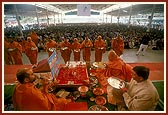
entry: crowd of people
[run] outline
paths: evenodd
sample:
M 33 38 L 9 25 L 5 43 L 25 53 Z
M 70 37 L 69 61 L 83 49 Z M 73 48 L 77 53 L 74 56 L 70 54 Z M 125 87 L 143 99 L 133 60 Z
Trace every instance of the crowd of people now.
M 14 51 L 8 51 L 10 52 L 6 53 L 6 47 L 7 49 L 9 43 L 12 41 L 18 42 L 22 47 L 22 51 L 20 50 L 21 53 L 26 53 L 27 57 L 31 57 L 27 55 L 26 42 L 28 41 L 28 37 L 32 39 L 32 40 L 35 44 L 38 49 L 36 51 L 36 55 L 35 53 L 33 54 L 37 56 L 38 52 L 42 50 L 49 52 L 48 55 L 50 56 L 53 50 L 57 49 L 56 48 L 60 49 L 61 52 L 66 52 L 61 49 L 61 47 L 67 47 L 63 42 L 67 39 L 69 49 L 72 49 L 76 59 L 73 60 L 78 60 L 80 59 L 79 50 L 80 52 L 82 48 L 83 50 L 83 59 L 86 61 L 90 61 L 90 59 L 85 59 L 88 58 L 85 54 L 90 55 L 89 50 L 94 50 L 96 51 L 95 55 L 101 55 L 100 51 L 104 52 L 111 49 L 115 50 L 118 55 L 122 55 L 124 49 L 131 48 L 139 48 L 143 37 L 146 32 L 147 28 L 136 26 L 130 26 L 129 28 L 125 25 L 105 24 L 100 25 L 94 24 L 79 25 L 71 24 L 68 25 L 64 24 L 66 25 L 61 25 L 49 27 L 45 29 L 39 30 L 29 30 L 23 31 L 23 36 L 20 36 L 19 31 L 16 29 L 6 28 L 5 31 L 5 46 L 5 53 L 8 54 L 12 54 L 10 53 Z M 159 30 L 151 29 L 149 33 L 150 40 L 149 41 L 148 46 L 149 45 L 155 50 L 163 50 L 164 48 L 164 32 L 163 30 Z M 104 42 L 101 47 L 105 47 L 101 50 L 97 50 L 97 43 L 96 43 L 98 36 L 101 36 L 102 41 Z M 9 64 L 9 61 L 12 57 L 5 55 L 5 59 L 6 64 Z M 88 41 L 89 40 L 88 44 L 89 48 L 85 48 L 84 41 Z M 65 59 L 64 53 L 62 53 L 63 58 L 65 62 L 69 60 L 70 59 Z M 70 55 L 72 51 L 68 51 L 67 55 Z M 95 61 L 101 61 L 101 59 L 95 59 Z M 14 64 L 16 63 L 17 65 L 17 62 L 10 62 L 10 63 Z M 102 56 L 100 56 L 95 56 L 95 58 L 98 58 Z M 36 64 L 36 60 L 35 62 L 31 62 L 32 64 Z M 74 38 L 77 43 L 74 44 Z M 121 40 L 117 39 L 121 37 Z M 119 46 L 118 44 L 120 44 L 120 48 Z M 84 52 L 84 46 L 85 50 Z M 7 56 L 8 59 L 6 59 Z M 98 43 L 100 46 L 99 42 Z M 79 45 L 74 45 L 77 44 Z M 78 54 L 77 52 L 78 49 Z M 87 51 L 88 53 L 85 52 Z

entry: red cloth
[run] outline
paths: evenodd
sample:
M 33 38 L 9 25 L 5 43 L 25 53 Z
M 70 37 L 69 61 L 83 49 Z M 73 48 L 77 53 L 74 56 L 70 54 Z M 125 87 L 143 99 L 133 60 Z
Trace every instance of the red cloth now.
M 64 111 L 88 111 L 88 107 L 87 102 L 72 102 L 67 104 L 66 104 L 64 108 Z
M 61 68 L 59 74 L 56 79 L 60 82 L 57 84 L 62 85 L 69 85 L 67 84 L 76 85 L 84 85 L 86 82 L 83 81 L 88 80 L 88 75 L 86 67 L 78 67 L 74 68 Z M 74 74 L 76 75 L 73 75 Z
M 48 58 L 47 58 L 45 59 L 44 59 L 38 62 L 38 63 L 36 68 L 33 68 L 33 72 L 37 73 L 44 72 L 50 72 L 51 71 L 48 63 Z

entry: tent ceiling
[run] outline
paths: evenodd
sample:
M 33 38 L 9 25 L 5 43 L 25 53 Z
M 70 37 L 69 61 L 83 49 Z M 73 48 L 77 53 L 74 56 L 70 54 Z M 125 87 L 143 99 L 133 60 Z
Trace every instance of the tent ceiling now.
M 16 7 L 19 15 L 24 16 L 31 16 L 35 17 L 36 15 L 36 7 L 35 5 L 27 4 L 16 4 Z M 132 11 L 131 15 L 144 14 L 150 13 L 152 12 L 153 4 L 137 4 L 132 6 Z M 65 12 L 65 11 L 69 12 L 67 11 L 73 10 L 77 8 L 77 4 L 48 4 L 46 5 L 50 5 L 49 8 L 51 8 L 51 6 L 60 10 L 61 11 Z M 101 11 L 106 9 L 116 4 L 91 4 L 91 8 L 92 10 Z M 7 15 L 15 15 L 15 13 L 14 4 L 4 4 L 4 14 Z M 155 4 L 155 13 L 164 13 L 164 4 Z M 37 7 L 37 11 L 39 16 L 46 16 L 46 14 L 47 10 L 44 7 L 45 7 L 45 3 L 44 6 L 43 8 L 39 7 Z M 126 7 L 128 8 L 121 8 L 120 11 L 120 16 L 129 16 L 130 7 Z M 119 10 L 111 10 L 104 13 L 115 16 L 119 16 L 118 15 Z M 49 10 L 48 11 L 48 15 L 53 15 L 54 13 L 56 14 L 58 13 L 57 10 L 53 10 L 51 9 Z

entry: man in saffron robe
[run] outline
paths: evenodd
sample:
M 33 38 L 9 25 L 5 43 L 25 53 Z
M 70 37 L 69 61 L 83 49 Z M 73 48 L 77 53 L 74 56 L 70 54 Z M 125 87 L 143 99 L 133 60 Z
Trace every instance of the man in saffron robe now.
M 71 102 L 71 100 L 63 98 L 55 98 L 57 97 L 53 94 L 48 92 L 51 87 L 56 83 L 54 82 L 51 84 L 45 77 L 41 77 L 41 80 L 42 86 L 39 90 L 34 84 L 34 82 L 37 78 L 34 74 L 32 70 L 33 69 L 26 68 L 22 68 L 17 71 L 16 75 L 19 82 L 16 86 L 12 97 L 14 108 L 14 110 L 19 111 L 52 111 L 63 110 L 65 105 L 66 104 L 70 102 Z
M 79 43 L 77 38 L 74 38 L 74 42 L 72 44 L 72 48 L 74 56 L 74 61 L 80 61 L 80 56 L 81 44 Z
M 22 65 L 23 64 L 22 59 L 22 46 L 17 42 L 12 39 L 10 39 L 10 44 L 9 42 L 8 50 L 13 62 L 11 63 L 17 65 Z
M 106 47 L 105 49 L 106 46 L 104 40 L 103 41 L 102 36 L 99 35 L 97 38 L 97 41 L 96 39 L 94 43 L 95 51 L 95 62 L 101 62 L 102 60 L 103 53 L 105 53 Z
M 130 81 L 132 77 L 131 78 L 132 70 L 132 66 L 129 66 L 131 65 L 125 63 L 115 52 L 114 50 L 110 50 L 108 53 L 108 62 L 106 63 L 107 65 L 106 69 L 105 76 L 109 77 L 113 77 L 111 76 L 119 78 L 125 81 L 129 81 L 128 82 Z
M 91 41 L 88 37 L 87 35 L 85 38 L 85 39 L 81 44 L 82 49 L 83 53 L 83 60 L 87 62 L 85 63 L 90 63 L 91 51 L 91 47 L 92 49 L 93 45 Z
M 26 55 L 29 59 L 31 64 L 34 65 L 37 63 L 38 49 L 35 43 L 32 41 L 30 36 L 27 37 L 27 42 L 25 44 L 25 53 Z
M 124 41 L 120 34 L 118 34 L 117 37 L 112 39 L 111 46 L 114 51 L 115 51 L 118 56 L 121 56 L 123 54 L 124 48 Z
M 9 46 L 9 43 L 7 37 L 5 37 L 4 42 L 4 58 L 5 64 L 9 65 L 12 64 L 12 60 L 8 50 Z
M 71 51 L 72 53 L 71 48 L 71 44 L 69 43 L 67 38 L 64 38 L 64 42 L 63 40 L 60 44 L 60 46 L 61 50 L 60 48 L 61 55 L 65 63 L 68 61 L 70 61 Z
M 30 36 L 32 40 L 36 45 L 37 47 L 38 43 L 38 36 L 35 31 L 32 31 L 30 34 Z
M 96 71 L 96 75 L 98 79 L 100 84 L 101 84 L 101 86 L 104 90 L 106 93 L 108 84 L 107 79 L 110 77 L 116 77 L 122 80 L 129 82 L 131 80 L 132 76 L 131 73 L 132 75 L 132 66 L 128 64 L 127 64 L 116 54 L 114 50 L 110 50 L 108 53 L 108 62 L 106 62 L 106 68 L 102 69 L 97 69 Z
M 53 52 L 57 50 L 57 45 L 58 45 L 56 41 L 55 41 L 50 38 L 49 39 L 46 43 L 46 49 L 48 53 L 48 57 L 50 57 Z

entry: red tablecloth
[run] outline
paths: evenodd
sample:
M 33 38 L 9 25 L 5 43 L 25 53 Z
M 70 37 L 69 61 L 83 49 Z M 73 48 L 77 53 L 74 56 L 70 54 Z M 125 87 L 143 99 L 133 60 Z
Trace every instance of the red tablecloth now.
M 86 67 L 77 67 L 73 68 L 61 68 L 59 73 L 56 79 L 59 81 L 58 85 L 84 85 L 86 82 L 83 81 L 88 80 L 89 80 L 88 75 L 88 73 Z

